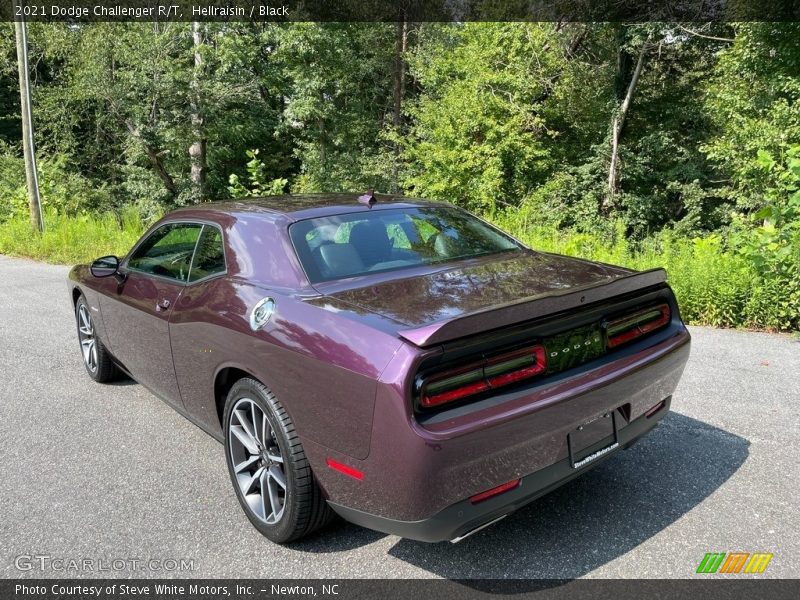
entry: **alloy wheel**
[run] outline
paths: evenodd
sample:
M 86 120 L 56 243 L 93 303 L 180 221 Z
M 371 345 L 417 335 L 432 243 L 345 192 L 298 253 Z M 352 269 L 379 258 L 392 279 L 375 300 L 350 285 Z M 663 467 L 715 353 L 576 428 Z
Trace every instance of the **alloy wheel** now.
M 249 398 L 242 398 L 237 401 L 230 414 L 229 431 L 229 445 L 233 469 L 240 492 L 250 510 L 260 521 L 272 525 L 279 522 L 284 513 L 287 496 L 287 484 L 284 468 L 284 460 L 273 428 L 264 411 L 255 401 Z
M 79 339 L 85 365 L 93 374 L 97 371 L 98 363 L 98 358 L 97 345 L 91 316 L 87 307 L 85 304 L 80 304 L 78 311 L 78 323 Z

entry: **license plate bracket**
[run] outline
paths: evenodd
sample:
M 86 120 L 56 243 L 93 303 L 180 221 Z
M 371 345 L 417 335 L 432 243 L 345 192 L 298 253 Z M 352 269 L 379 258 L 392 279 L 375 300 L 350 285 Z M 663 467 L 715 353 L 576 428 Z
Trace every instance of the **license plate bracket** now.
M 603 414 L 588 422 L 581 425 L 567 435 L 567 441 L 570 463 L 573 469 L 578 469 L 590 463 L 615 450 L 619 447 L 617 423 L 617 410 L 615 409 L 607 413 Z M 612 441 L 604 445 L 600 443 L 610 437 Z

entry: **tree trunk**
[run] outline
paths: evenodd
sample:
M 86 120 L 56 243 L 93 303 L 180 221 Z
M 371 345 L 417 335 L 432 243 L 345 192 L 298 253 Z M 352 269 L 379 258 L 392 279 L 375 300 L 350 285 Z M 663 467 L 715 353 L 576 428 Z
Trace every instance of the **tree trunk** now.
M 631 104 L 644 63 L 644 58 L 648 49 L 648 43 L 644 42 L 642 46 L 623 101 L 619 109 L 612 118 L 611 135 L 611 156 L 608 177 L 608 188 L 606 197 L 603 203 L 603 211 L 608 212 L 612 205 L 614 196 L 618 190 L 619 150 L 619 141 Z
M 404 13 L 401 20 L 397 24 L 397 34 L 395 50 L 394 82 L 393 97 L 394 103 L 393 124 L 395 135 L 399 138 L 402 134 L 403 119 L 402 114 L 403 102 L 405 94 L 406 65 L 405 56 L 407 49 L 408 26 Z M 394 145 L 394 159 L 392 177 L 392 192 L 396 193 L 400 191 L 399 178 L 399 171 L 401 147 L 398 139 Z
M 22 140 L 30 213 L 31 224 L 34 232 L 41 232 L 44 228 L 41 206 L 33 134 L 32 114 L 27 49 L 27 23 L 23 20 L 16 20 L 15 28 L 20 95 L 23 140 Z
M 206 199 L 206 155 L 207 139 L 205 135 L 205 121 L 202 108 L 202 100 L 200 90 L 203 73 L 203 60 L 201 52 L 201 47 L 204 42 L 201 22 L 192 21 L 192 32 L 194 51 L 194 68 L 192 78 L 190 94 L 190 103 L 192 142 L 189 148 L 189 154 L 191 166 L 190 176 L 192 201 L 199 202 Z

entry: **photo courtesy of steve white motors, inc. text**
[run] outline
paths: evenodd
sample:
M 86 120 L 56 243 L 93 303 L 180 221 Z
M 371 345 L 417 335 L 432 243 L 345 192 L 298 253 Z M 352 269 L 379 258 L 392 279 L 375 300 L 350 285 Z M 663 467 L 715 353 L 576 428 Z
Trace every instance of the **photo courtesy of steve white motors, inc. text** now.
M 88 585 L 56 583 L 37 585 L 15 584 L 15 596 L 55 596 L 88 597 L 130 596 L 134 597 L 167 596 L 171 597 L 188 595 L 192 597 L 204 596 L 215 597 L 240 597 L 258 594 L 269 594 L 274 596 L 297 595 L 306 597 L 339 595 L 339 584 L 334 583 L 314 585 L 293 585 L 273 584 L 257 586 L 234 584 L 177 584 L 163 583 L 143 584 L 122 583 Z

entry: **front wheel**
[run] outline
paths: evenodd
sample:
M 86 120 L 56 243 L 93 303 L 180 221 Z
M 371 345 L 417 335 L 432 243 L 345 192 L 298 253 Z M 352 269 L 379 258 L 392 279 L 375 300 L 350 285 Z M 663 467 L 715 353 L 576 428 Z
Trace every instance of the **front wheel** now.
M 90 377 L 97 382 L 102 383 L 113 381 L 119 377 L 119 372 L 110 355 L 96 334 L 95 326 L 90 308 L 82 294 L 76 303 L 75 312 L 79 343 L 85 367 Z
M 304 537 L 327 523 L 332 514 L 314 477 L 291 419 L 273 393 L 261 383 L 253 379 L 246 378 L 237 382 L 229 392 L 224 413 L 226 462 L 236 495 L 249 520 L 261 533 L 274 542 L 285 543 Z

